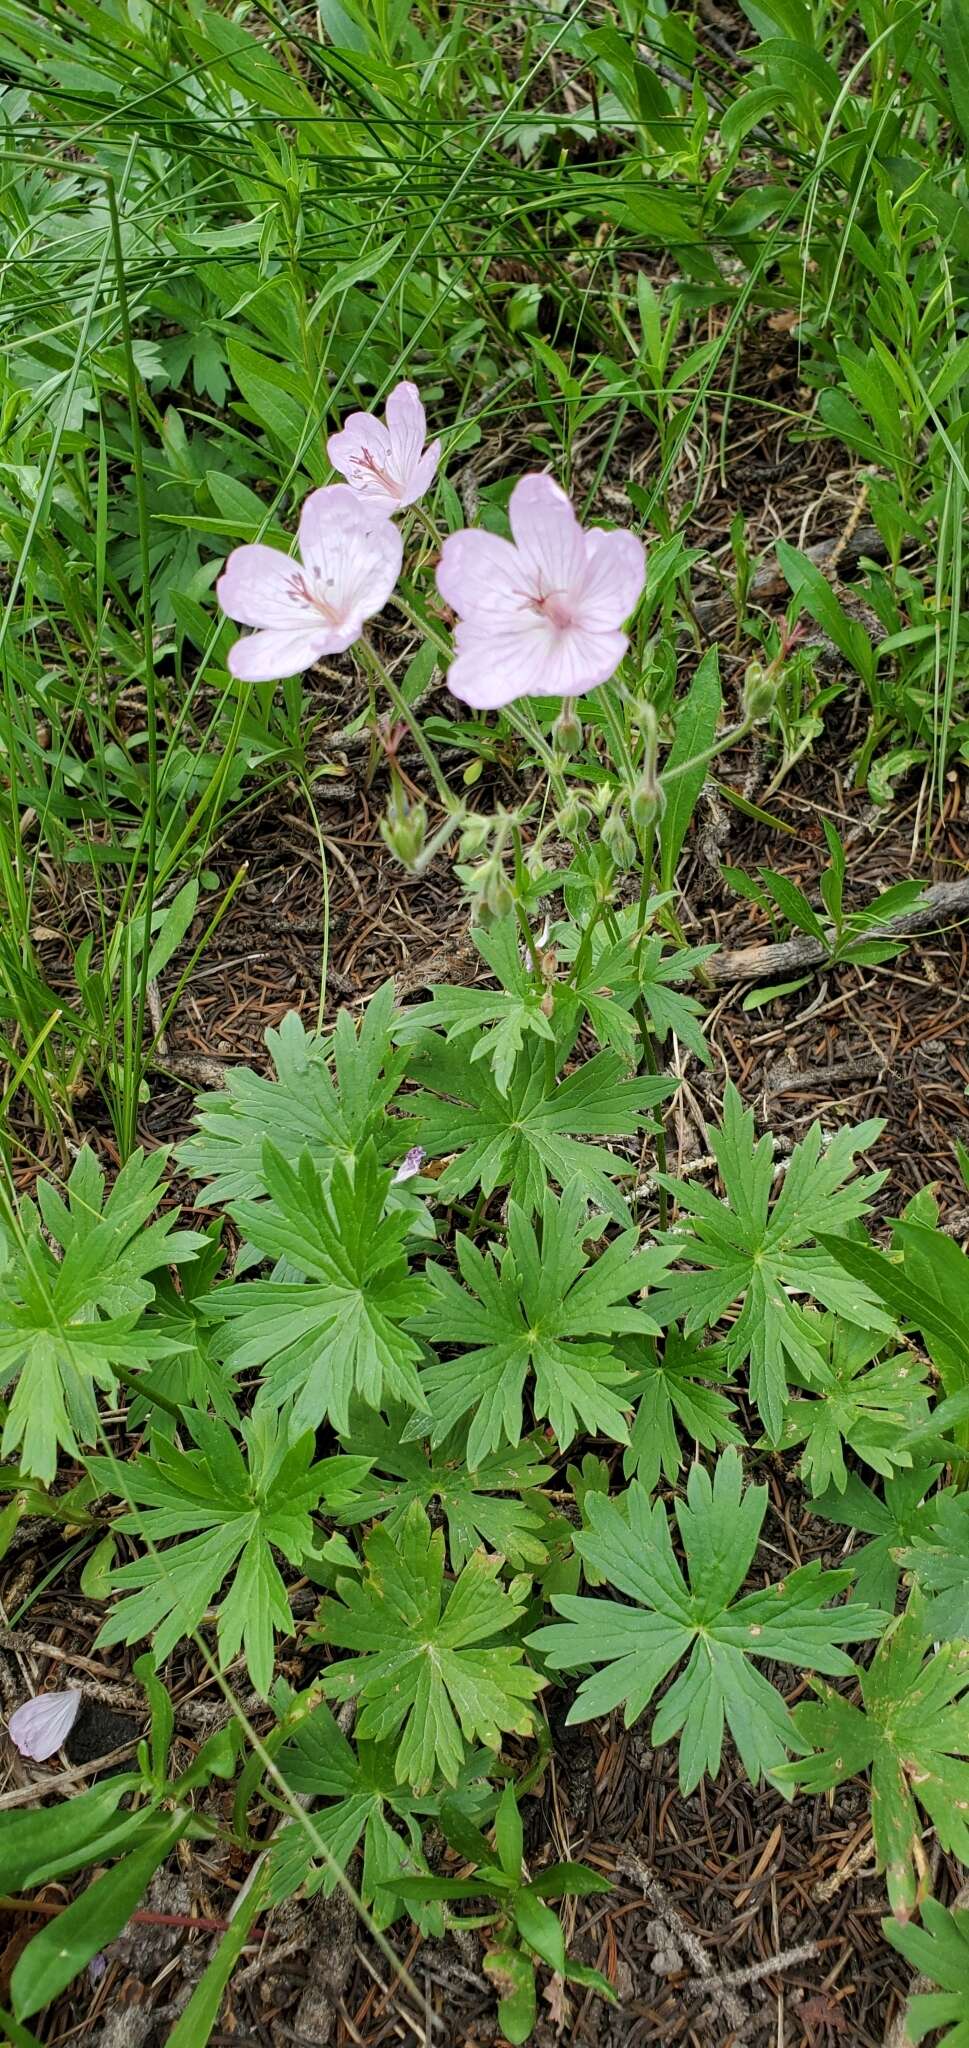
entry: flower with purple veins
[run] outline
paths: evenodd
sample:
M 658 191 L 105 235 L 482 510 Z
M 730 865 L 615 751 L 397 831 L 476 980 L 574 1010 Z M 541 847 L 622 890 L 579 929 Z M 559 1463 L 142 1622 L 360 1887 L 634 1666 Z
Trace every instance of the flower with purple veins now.
M 367 508 L 388 517 L 417 501 L 431 486 L 440 458 L 440 439 L 425 447 L 426 416 L 416 385 L 404 380 L 387 397 L 384 423 L 368 412 L 351 413 L 342 428 L 328 438 L 327 451 L 330 460 Z
M 257 630 L 237 640 L 228 652 L 228 668 L 233 675 L 247 681 L 271 681 L 300 673 L 325 655 L 346 651 L 360 636 L 366 619 L 380 611 L 393 591 L 400 572 L 403 551 L 400 535 L 390 522 L 371 509 L 345 484 L 315 490 L 303 503 L 299 529 L 300 560 L 262 543 L 245 544 L 232 551 L 216 586 L 219 603 L 230 618 Z
M 408 1151 L 399 1167 L 393 1176 L 393 1184 L 399 1184 L 407 1181 L 419 1174 L 426 1158 L 426 1154 L 423 1148 L 419 1146 L 415 1146 Z
M 645 577 L 645 554 L 641 542 L 629 531 L 583 530 L 564 491 L 548 475 L 523 477 L 512 492 L 509 508 L 512 541 L 479 529 L 460 530 L 445 540 L 437 570 L 437 589 L 459 618 L 454 635 L 455 656 L 446 679 L 452 694 L 476 708 L 497 708 L 525 696 L 572 698 L 609 680 L 629 645 L 622 627 L 639 600 Z
M 81 1704 L 81 1692 L 64 1690 L 34 1695 L 14 1711 L 8 1722 L 8 1734 L 22 1756 L 36 1762 L 45 1761 L 59 1750 L 74 1724 Z

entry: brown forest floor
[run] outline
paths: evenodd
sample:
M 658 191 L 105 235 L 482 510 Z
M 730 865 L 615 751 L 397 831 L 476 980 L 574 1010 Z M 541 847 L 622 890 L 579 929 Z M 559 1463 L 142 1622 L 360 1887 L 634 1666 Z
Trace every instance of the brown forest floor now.
M 577 1957 L 607 1971 L 620 1992 L 618 2013 L 580 1992 L 541 2007 L 538 2048 L 776 2043 L 778 2048 L 880 2048 L 889 2039 L 909 1973 L 880 1935 L 885 1889 L 874 1873 L 865 1789 L 787 1805 L 771 1789 L 752 1792 L 727 1749 L 720 1781 L 682 1800 L 671 1750 L 652 1751 L 642 1729 L 610 1723 L 569 1731 L 566 1691 L 545 1694 L 555 1747 L 540 1796 L 526 1802 L 526 1853 L 535 1864 L 568 1853 L 616 1875 L 608 1897 L 571 1903 Z M 889 1169 L 886 1213 L 931 1183 L 956 1230 L 968 1201 L 954 1168 L 953 1138 L 969 1141 L 969 1009 L 966 1002 L 966 931 L 922 935 L 894 964 L 839 969 L 761 1010 L 743 1011 L 741 987 L 710 996 L 711 1071 L 688 1059 L 670 1122 L 672 1170 L 690 1167 L 729 1074 L 764 1127 L 795 1141 L 816 1116 L 827 1127 L 873 1115 L 887 1122 L 875 1159 Z M 142 1123 L 146 1143 L 170 1142 L 189 1128 L 193 1090 L 216 1084 L 220 1064 L 265 1064 L 262 1034 L 293 1007 L 314 1018 L 320 977 L 323 902 L 316 832 L 298 800 L 276 796 L 232 825 L 210 857 L 225 884 L 245 858 L 249 877 L 183 997 Z M 284 2044 L 487 2044 L 497 2039 L 493 1993 L 481 1977 L 476 1936 L 422 1943 L 396 1928 L 390 1936 L 440 2025 L 433 2032 L 340 1898 L 283 1907 L 266 1922 L 237 1972 L 213 2043 L 279 2048 Z M 681 913 L 689 941 L 740 944 L 769 936 L 721 878 L 714 859 L 751 871 L 763 860 L 799 880 L 816 902 L 826 815 L 847 840 L 852 901 L 913 872 L 926 881 L 964 875 L 969 839 L 965 776 L 946 783 L 942 818 L 929 826 L 917 781 L 881 812 L 843 779 L 865 719 L 850 682 L 821 739 L 768 805 L 793 833 L 772 832 L 724 802 L 700 808 L 681 876 Z M 464 905 L 444 856 L 418 881 L 397 867 L 378 836 L 383 776 L 367 791 L 356 759 L 341 779 L 319 785 L 330 873 L 329 1002 L 357 1010 L 390 974 L 407 996 L 432 979 L 468 980 L 476 970 Z M 158 1921 L 158 1915 L 223 1921 L 249 1864 L 237 1851 L 187 1846 L 153 1888 L 143 1917 L 107 1952 L 107 1970 L 48 2014 L 46 2042 L 90 2041 L 102 2048 L 159 2048 L 218 1935 Z M 88 1701 L 67 1747 L 75 1764 L 130 1746 L 142 1728 L 125 1652 L 90 1654 L 99 1617 L 63 1564 L 58 1534 L 25 1524 L 3 1562 L 2 1617 L 30 1608 L 17 1629 L 0 1631 L 0 1680 L 12 1697 L 60 1651 L 65 1675 L 88 1688 Z M 781 531 L 802 545 L 839 536 L 858 501 L 854 480 L 829 447 L 796 447 L 738 406 L 731 422 L 731 468 L 703 500 L 692 538 L 719 554 L 738 503 L 752 516 L 752 552 L 765 552 Z M 812 1516 L 799 1484 L 775 1457 L 760 1459 L 773 1499 L 766 1540 L 793 1563 L 838 1553 L 838 1533 Z M 188 1647 L 171 1667 L 184 1758 L 210 1714 L 204 1671 Z M 720 765 L 725 781 L 755 797 L 773 769 L 753 752 Z M 352 703 L 350 670 L 319 685 L 326 726 L 341 725 Z M 6 1914 L 0 2004 L 16 1954 L 38 1921 Z M 112 1160 L 106 1120 L 96 1098 L 78 1102 L 78 1127 Z M 791 345 L 771 340 L 763 370 L 774 390 L 793 374 Z M 305 1682 L 314 1665 L 297 1638 L 281 1666 L 291 1684 Z M 806 1957 L 761 1975 L 763 1961 L 807 1944 Z M 624 450 L 616 478 L 648 462 L 649 447 Z M 950 1896 L 958 1877 L 938 1868 L 939 1895 Z M 52 1884 L 41 1899 L 51 1907 L 70 1894 Z M 27 1150 L 40 1148 L 39 1132 L 22 1125 Z

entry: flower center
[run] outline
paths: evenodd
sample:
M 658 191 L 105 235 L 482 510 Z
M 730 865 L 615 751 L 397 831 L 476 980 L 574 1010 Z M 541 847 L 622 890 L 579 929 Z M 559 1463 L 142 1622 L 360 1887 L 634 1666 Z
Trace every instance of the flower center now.
M 337 626 L 342 622 L 337 608 L 324 596 L 316 583 L 311 583 L 303 571 L 295 571 L 290 580 L 289 587 L 290 594 L 296 601 L 313 609 L 329 626 Z
M 528 607 L 547 620 L 558 630 L 564 630 L 572 626 L 574 622 L 572 610 L 566 592 L 554 590 L 544 592 L 540 580 L 537 589 L 529 594 L 526 600 Z
M 393 498 L 399 498 L 401 487 L 398 481 L 392 477 L 388 470 L 382 467 L 369 449 L 365 447 L 354 463 L 354 468 L 359 479 L 365 483 L 372 478 L 382 486 Z

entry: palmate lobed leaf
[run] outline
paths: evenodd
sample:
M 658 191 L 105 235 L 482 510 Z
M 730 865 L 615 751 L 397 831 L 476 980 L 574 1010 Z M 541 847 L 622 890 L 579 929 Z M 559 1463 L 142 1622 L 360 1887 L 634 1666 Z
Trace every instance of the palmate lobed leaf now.
M 534 1723 L 531 1702 L 545 1681 L 525 1665 L 521 1645 L 499 1640 L 516 1628 L 523 1610 L 524 1590 L 518 1585 L 506 1591 L 497 1579 L 501 1560 L 476 1550 L 454 1583 L 445 1581 L 443 1531 L 433 1531 L 420 1502 L 412 1502 L 395 1540 L 379 1524 L 364 1542 L 365 1572 L 361 1582 L 341 1578 L 335 1597 L 321 1607 L 320 1628 L 324 1641 L 359 1653 L 328 1666 L 320 1679 L 328 1697 L 359 1700 L 357 1730 L 361 1739 L 381 1742 L 399 1734 L 395 1769 L 398 1781 L 426 1791 L 437 1773 L 456 1785 L 467 1743 L 478 1741 L 497 1751 L 503 1732 L 529 1733 Z
M 661 1044 L 672 1034 L 706 1066 L 711 1060 L 702 1029 L 702 1004 L 679 988 L 717 949 L 713 945 L 665 951 L 662 937 L 649 937 L 641 945 L 639 910 L 633 905 L 614 914 L 618 936 L 608 936 L 600 926 L 595 929 L 589 949 L 591 958 L 568 980 L 554 984 L 556 1014 L 567 1022 L 571 1043 L 586 1017 L 600 1043 L 629 1060 L 635 1053 L 640 1028 L 630 1013 L 638 997 L 644 1001 L 654 1034 Z M 567 961 L 574 961 L 585 943 L 582 930 L 569 922 L 553 926 L 552 941 Z
M 263 1174 L 265 1140 L 269 1132 L 275 1149 L 293 1168 L 307 1152 L 325 1183 L 337 1158 L 351 1166 L 360 1149 L 371 1140 L 382 1163 L 398 1158 L 408 1147 L 400 1142 L 400 1124 L 386 1113 L 403 1080 L 408 1055 L 394 1050 L 390 1028 L 395 1015 L 394 987 L 389 982 L 369 1001 L 357 1030 L 349 1012 L 341 1010 L 330 1038 L 307 1033 L 296 1012 L 286 1015 L 279 1029 L 266 1032 L 266 1044 L 277 1074 L 272 1080 L 243 1067 L 229 1070 L 224 1091 L 200 1097 L 196 1107 L 197 1133 L 175 1149 L 181 1166 L 198 1178 L 209 1182 L 205 1199 L 224 1202 L 260 1197 L 266 1192 Z
M 868 1670 L 859 1672 L 861 1706 L 816 1681 L 817 1700 L 795 1708 L 794 1720 L 805 1750 L 815 1752 L 781 1767 L 774 1775 L 780 1787 L 823 1792 L 866 1769 L 870 1770 L 873 1836 L 879 1868 L 886 1871 L 890 1904 L 904 1920 L 917 1904 L 920 1888 L 922 1827 L 919 1805 L 929 1814 L 941 1847 L 969 1863 L 969 1642 L 956 1642 L 931 1651 L 922 1596 L 914 1592 L 905 1613 L 885 1632 Z
M 324 1500 L 332 1511 L 347 1505 L 368 1461 L 338 1457 L 313 1464 L 313 1437 L 309 1432 L 291 1442 L 285 1417 L 253 1417 L 241 1423 L 242 1445 L 220 1418 L 195 1414 L 186 1418 L 196 1447 L 186 1452 L 161 1439 L 152 1455 L 122 1465 L 112 1458 L 91 1458 L 87 1468 L 100 1485 L 125 1498 L 130 1505 L 115 1526 L 142 1539 L 149 1552 L 110 1573 L 111 1588 L 122 1594 L 96 1638 L 102 1647 L 150 1636 L 159 1661 L 167 1657 L 181 1639 L 198 1628 L 207 1609 L 216 1605 L 219 1654 L 223 1668 L 243 1646 L 255 1690 L 267 1695 L 273 1676 L 274 1635 L 290 1633 L 292 1620 L 286 1588 L 273 1554 L 278 1551 L 294 1567 L 315 1554 L 313 1513 Z
M 632 1160 L 582 1140 L 595 1135 L 618 1142 L 655 1128 L 647 1112 L 674 1092 L 675 1083 L 663 1077 L 628 1075 L 626 1064 L 612 1053 L 602 1053 L 551 1085 L 546 1074 L 543 1046 L 527 1044 L 517 1059 L 505 1094 L 482 1062 L 469 1064 L 464 1046 L 440 1043 L 429 1036 L 420 1046 L 410 1069 L 423 1089 L 407 1099 L 414 1116 L 413 1134 L 431 1156 L 449 1160 L 436 1182 L 441 1198 L 460 1197 L 479 1187 L 486 1196 L 503 1187 L 524 1211 L 539 1212 L 549 1179 L 563 1189 L 577 1179 L 588 1201 L 625 1227 L 631 1220 L 617 1183 L 636 1171 Z
M 911 1542 L 899 1544 L 892 1553 L 899 1570 L 914 1577 L 926 1597 L 925 1612 L 926 1631 L 934 1641 L 969 1640 L 969 1496 L 963 1493 L 954 1496 L 939 1494 L 931 1504 L 931 1512 L 923 1520 L 919 1532 Z
M 904 1956 L 918 1976 L 941 1987 L 938 1992 L 919 1991 L 910 1995 L 906 2021 L 906 2035 L 915 2044 L 936 2028 L 945 2028 L 938 2048 L 969 2048 L 969 1910 L 949 1910 L 933 1898 L 926 1898 L 921 1907 L 922 1926 L 902 1924 L 889 1918 L 882 1922 L 882 1930 L 889 1943 Z
M 336 1158 L 326 1185 L 307 1154 L 295 1172 L 270 1143 L 265 1144 L 263 1174 L 269 1202 L 233 1204 L 233 1216 L 258 1249 L 306 1277 L 300 1280 L 243 1281 L 215 1289 L 203 1312 L 224 1324 L 223 1352 L 232 1372 L 261 1368 L 260 1408 L 276 1409 L 293 1400 L 293 1430 L 317 1427 L 325 1418 L 346 1432 L 351 1398 L 356 1397 L 376 1410 L 389 1398 L 423 1411 L 425 1400 L 415 1367 L 421 1348 L 405 1327 L 433 1299 L 427 1280 L 410 1273 L 403 1246 L 410 1227 L 407 1212 L 387 1210 L 392 1175 L 378 1166 L 374 1146 L 369 1140 L 352 1166 Z
M 473 1465 L 497 1449 L 503 1438 L 516 1445 L 523 1432 L 523 1402 L 526 1380 L 533 1378 L 532 1404 L 537 1418 L 548 1418 L 559 1446 L 565 1449 L 580 1426 L 626 1443 L 629 1376 L 610 1340 L 621 1333 L 655 1334 L 657 1326 L 633 1297 L 664 1272 L 672 1254 L 663 1248 L 639 1249 L 636 1231 L 627 1230 L 590 1261 L 585 1244 L 602 1226 L 590 1219 L 583 1183 L 576 1178 L 559 1199 L 547 1189 L 540 1204 L 538 1233 L 518 1203 L 509 1203 L 506 1247 L 490 1257 L 459 1234 L 456 1247 L 464 1288 L 439 1264 L 426 1268 L 433 1292 L 421 1326 L 429 1337 L 461 1348 L 456 1358 L 437 1362 L 424 1370 L 421 1384 L 432 1415 L 431 1441 L 440 1442 L 471 1411 L 466 1454 Z M 411 1436 L 425 1427 L 418 1417 L 407 1428 Z
M 467 1822 L 475 1819 L 489 1800 L 485 1757 L 473 1751 L 464 1762 L 456 1789 L 437 1782 L 422 1798 L 398 1782 L 394 1774 L 394 1745 L 351 1741 L 343 1734 L 325 1702 L 301 1721 L 277 1757 L 278 1769 L 292 1792 L 314 1801 L 312 1834 L 296 1820 L 285 1825 L 274 1838 L 270 1857 L 272 1898 L 279 1901 L 301 1890 L 307 1896 L 332 1893 L 359 1842 L 363 1843 L 363 1860 L 357 1886 L 379 1929 L 389 1926 L 405 1910 L 397 1881 L 428 1869 L 421 1847 L 421 1821 L 439 1815 L 444 1797 Z M 418 1915 L 424 1931 L 440 1934 L 445 1930 L 439 1907 L 429 1906 Z M 276 1704 L 286 1704 L 286 1693 L 281 1689 Z M 391 1821 L 398 1821 L 405 1832 L 399 1833 Z M 322 1854 L 313 1837 L 325 1845 Z
M 396 1022 L 394 1036 L 407 1046 L 429 1029 L 440 1030 L 448 1044 L 474 1036 L 466 1055 L 471 1062 L 488 1061 L 499 1093 L 506 1096 L 518 1056 L 528 1035 L 554 1043 L 556 1033 L 542 1007 L 543 993 L 522 961 L 517 919 L 513 915 L 497 920 L 491 927 L 473 929 L 471 937 L 481 957 L 501 985 L 499 990 L 471 987 L 431 985 L 430 1001 L 405 1010 Z
M 413 1499 L 426 1508 L 437 1500 L 445 1517 L 451 1569 L 460 1569 L 480 1544 L 501 1555 L 517 1571 L 545 1563 L 548 1553 L 543 1537 L 545 1516 L 521 1497 L 527 1489 L 539 1489 L 552 1477 L 553 1466 L 542 1461 L 547 1448 L 536 1434 L 513 1445 L 504 1444 L 472 1466 L 467 1452 L 467 1429 L 459 1427 L 435 1446 L 404 1439 L 410 1412 L 391 1405 L 386 1422 L 375 1414 L 354 1410 L 345 1446 L 370 1459 L 372 1469 L 351 1512 L 341 1517 L 346 1525 L 383 1519 L 389 1532 L 396 1535 Z
M 868 1332 L 829 1314 L 819 1318 L 812 1315 L 807 1319 L 818 1350 L 818 1366 L 812 1371 L 807 1399 L 799 1393 L 787 1403 L 780 1447 L 804 1443 L 800 1469 L 815 1496 L 831 1486 L 842 1491 L 849 1481 L 844 1448 L 885 1478 L 913 1462 L 910 1436 L 927 1418 L 929 1404 L 925 1381 L 929 1367 L 907 1350 L 882 1359 L 883 1334 Z
M 682 1336 L 676 1324 L 667 1329 L 661 1348 L 649 1338 L 644 1346 L 622 1339 L 616 1349 L 629 1366 L 639 1365 L 631 1392 L 636 1402 L 629 1443 L 622 1458 L 625 1478 L 636 1477 L 649 1494 L 654 1490 L 662 1473 L 671 1484 L 678 1478 L 684 1459 L 678 1429 L 702 1449 L 715 1450 L 744 1441 L 743 1433 L 733 1420 L 734 1403 L 719 1389 L 731 1380 L 722 1367 L 722 1347 Z M 648 1362 L 640 1365 L 644 1350 Z
M 689 1658 L 655 1715 L 651 1738 L 655 1746 L 680 1734 L 680 1783 L 685 1794 L 719 1768 L 725 1724 L 729 1728 L 751 1781 L 772 1772 L 803 1743 L 781 1697 L 749 1660 L 757 1657 L 838 1674 L 854 1670 L 839 1644 L 877 1635 L 885 1615 L 859 1606 L 832 1608 L 828 1603 L 850 1583 L 851 1571 L 824 1573 L 816 1563 L 800 1568 L 764 1591 L 737 1598 L 758 1546 L 767 1500 L 766 1487 L 743 1488 L 739 1455 L 730 1448 L 717 1461 L 713 1482 L 699 1464 L 691 1468 L 686 1500 L 674 1503 L 689 1574 L 685 1577 L 675 1557 L 666 1509 L 635 1483 L 615 1501 L 591 1494 L 585 1506 L 591 1528 L 575 1538 L 576 1547 L 606 1583 L 637 1605 L 565 1595 L 552 1596 L 566 1623 L 542 1627 L 527 1639 L 558 1670 L 577 1670 L 590 1663 L 604 1667 L 583 1680 L 569 1720 L 591 1719 L 622 1705 L 627 1726 L 640 1717 L 665 1679 Z
M 773 1149 L 769 1136 L 754 1142 L 752 1113 L 744 1110 L 736 1088 L 727 1084 L 721 1129 L 706 1134 L 720 1169 L 724 1200 L 695 1184 L 659 1176 L 662 1185 L 674 1194 L 690 1225 L 670 1237 L 682 1262 L 701 1270 L 672 1275 L 653 1299 L 653 1311 L 664 1324 L 682 1318 L 685 1335 L 716 1324 L 739 1301 L 741 1308 L 724 1340 L 724 1355 L 735 1371 L 748 1365 L 751 1392 L 772 1443 L 781 1440 L 790 1371 L 811 1379 L 818 1356 L 803 1312 L 791 1295 L 807 1295 L 862 1328 L 892 1333 L 896 1325 L 868 1288 L 850 1280 L 836 1260 L 815 1242 L 821 1233 L 842 1231 L 868 1211 L 870 1197 L 884 1181 L 883 1173 L 850 1180 L 857 1153 L 872 1143 L 884 1126 L 878 1121 L 839 1131 L 825 1147 L 819 1125 L 814 1125 L 791 1155 L 778 1195 L 772 1203 Z
M 881 1497 L 850 1471 L 843 1491 L 832 1487 L 812 1502 L 812 1513 L 835 1525 L 868 1535 L 872 1539 L 851 1553 L 856 1578 L 850 1594 L 873 1606 L 894 1611 L 904 1548 L 930 1538 L 938 1504 L 950 1497 L 948 1488 L 932 1495 L 931 1490 L 942 1469 L 939 1463 L 898 1471 L 885 1482 Z
M 189 1262 L 208 1241 L 198 1232 L 177 1230 L 174 1212 L 149 1220 L 158 1204 L 167 1152 L 133 1153 L 105 1198 L 105 1177 L 87 1148 L 79 1154 L 67 1185 L 67 1202 L 47 1183 L 38 1184 L 37 1207 L 27 1202 L 21 1208 L 22 1239 L 9 1254 L 0 1283 L 0 1386 L 17 1377 L 2 1437 L 2 1456 L 19 1450 L 23 1473 L 50 1483 L 56 1474 L 58 1448 L 76 1456 L 79 1443 L 96 1442 L 99 1426 L 96 1391 L 115 1392 L 117 1368 L 133 1374 L 178 1348 L 169 1335 L 146 1319 L 145 1311 L 156 1293 L 152 1276 L 169 1265 Z M 52 1239 L 64 1249 L 59 1259 L 41 1230 L 41 1218 Z

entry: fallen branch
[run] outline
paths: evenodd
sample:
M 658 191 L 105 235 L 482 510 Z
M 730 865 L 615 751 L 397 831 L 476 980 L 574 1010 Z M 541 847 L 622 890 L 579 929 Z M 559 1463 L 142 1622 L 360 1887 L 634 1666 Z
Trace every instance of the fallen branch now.
M 862 555 L 878 560 L 884 559 L 886 552 L 885 545 L 876 528 L 867 524 L 858 526 L 848 533 L 813 544 L 805 550 L 807 557 L 815 566 L 832 572 L 842 564 L 855 564 Z M 773 554 L 754 573 L 747 599 L 759 602 L 769 598 L 790 598 L 790 588 Z M 708 631 L 723 619 L 732 617 L 732 607 L 725 596 L 698 600 L 694 607 L 700 625 Z
M 756 1963 L 721 1974 L 718 1981 L 721 1987 L 735 1989 L 755 1983 L 766 1977 L 817 1958 L 820 1952 L 819 1944 L 813 1940 L 779 1952 Z M 709 1991 L 709 1979 L 698 1976 L 677 1987 L 686 1993 Z
M 715 984 L 756 981 L 768 981 L 823 965 L 829 967 L 850 962 L 832 962 L 829 950 L 819 941 L 805 934 L 786 941 L 719 953 L 707 960 L 703 972 Z M 969 878 L 927 886 L 919 907 L 879 924 L 873 924 L 857 935 L 863 941 L 911 935 L 969 914 Z
M 688 1983 L 702 1995 L 712 1999 L 731 2028 L 737 2030 L 738 2046 L 745 2039 L 751 2016 L 746 2004 L 727 1980 L 715 1969 L 699 1937 L 688 1924 L 662 1881 L 644 1860 L 633 1852 L 627 1851 L 617 1857 L 617 1870 L 638 1885 L 669 1933 L 674 1944 L 692 1964 L 697 1976 Z M 687 1987 L 680 1985 L 678 1991 Z

